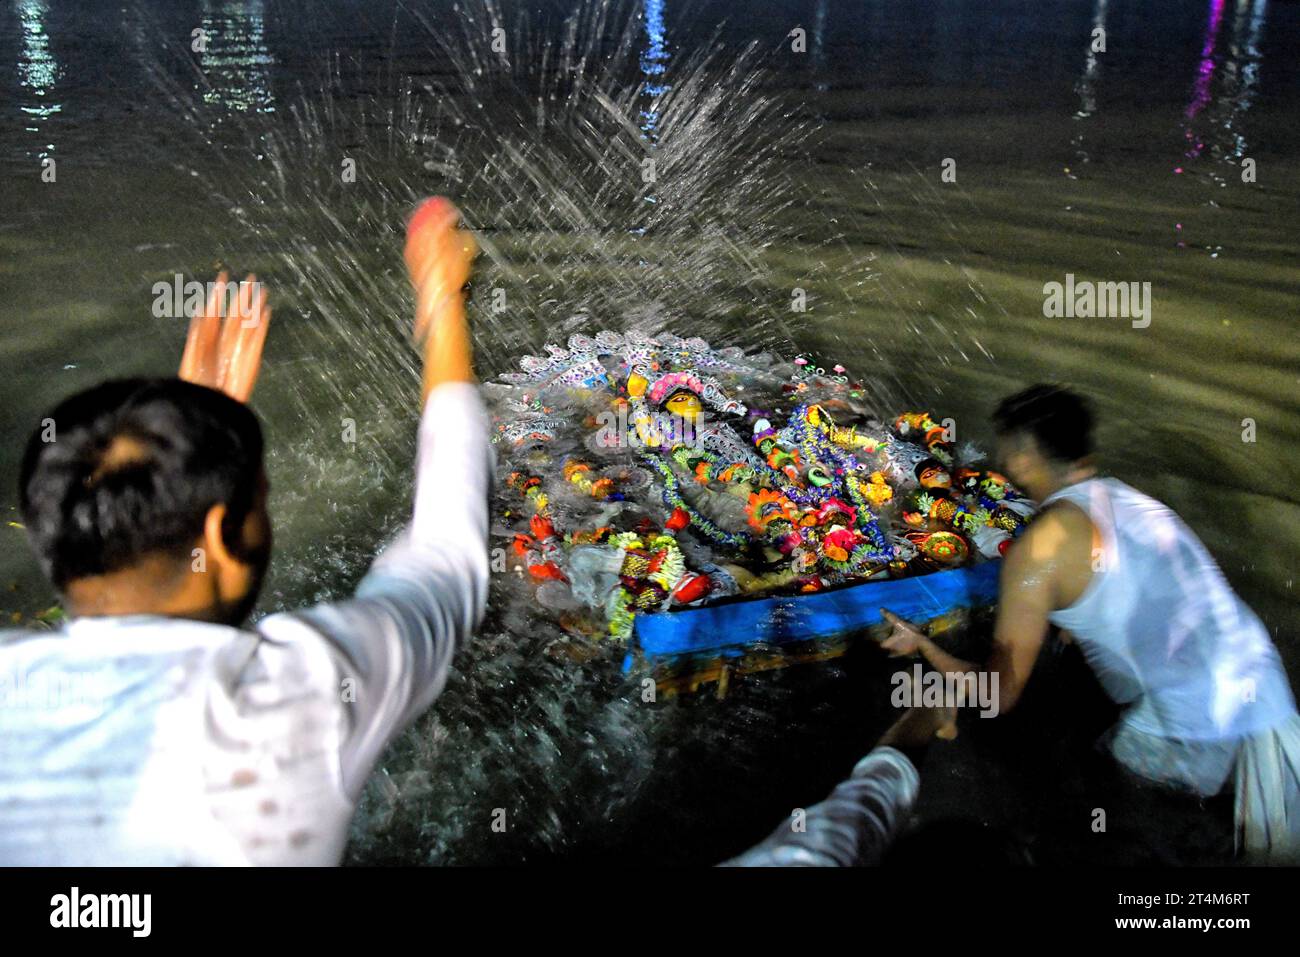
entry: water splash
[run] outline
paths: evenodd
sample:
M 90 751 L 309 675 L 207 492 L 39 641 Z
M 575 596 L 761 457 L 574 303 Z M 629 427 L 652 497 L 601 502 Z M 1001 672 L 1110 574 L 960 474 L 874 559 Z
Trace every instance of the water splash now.
M 754 46 L 730 55 L 712 42 L 684 51 L 669 45 L 662 4 L 589 0 L 561 21 L 505 15 L 495 0 L 480 0 L 441 14 L 416 10 L 392 32 L 424 31 L 425 56 L 380 70 L 322 55 L 319 86 L 291 96 L 250 81 L 248 71 L 199 67 L 197 80 L 155 64 L 150 71 L 210 160 L 187 167 L 239 221 L 239 241 L 222 255 L 256 261 L 280 299 L 275 352 L 292 362 L 288 437 L 272 436 L 271 472 L 296 478 L 279 484 L 278 507 L 296 514 L 294 536 L 308 543 L 278 562 L 272 602 L 287 605 L 340 593 L 403 513 L 384 506 L 408 480 L 418 368 L 406 336 L 412 302 L 399 258 L 404 215 L 422 195 L 454 195 L 484 248 L 470 306 L 480 369 L 487 375 L 509 368 L 513 357 L 585 327 L 666 329 L 793 351 L 786 329 L 790 292 L 773 288 L 767 252 L 791 234 L 790 218 L 807 199 L 788 176 L 816 133 L 811 123 L 764 89 L 763 54 Z M 591 839 L 578 823 L 611 827 L 639 799 L 670 738 L 684 733 L 675 709 L 645 705 L 610 660 L 581 664 L 548 654 L 553 628 L 496 588 L 491 619 L 437 708 L 397 745 L 371 783 L 355 835 L 355 859 L 485 860 L 507 845 L 515 857 L 555 852 Z M 719 748 L 735 750 L 736 724 L 756 718 L 731 701 L 726 711 L 690 733 L 697 744 L 716 734 Z M 488 817 L 497 808 L 528 821 L 527 836 L 493 842 Z M 364 453 L 331 441 L 343 419 L 355 421 Z M 276 111 L 249 109 L 251 88 Z M 750 708 L 780 707 L 760 695 Z

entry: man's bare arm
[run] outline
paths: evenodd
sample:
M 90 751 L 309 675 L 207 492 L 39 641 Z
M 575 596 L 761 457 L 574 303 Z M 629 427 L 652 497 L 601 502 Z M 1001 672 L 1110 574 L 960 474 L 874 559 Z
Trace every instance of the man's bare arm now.
M 973 673 L 983 670 L 998 676 L 999 712 L 1010 711 L 1018 701 L 1036 661 L 1049 627 L 1049 616 L 1053 609 L 1060 558 L 1070 539 L 1068 524 L 1056 511 L 1041 516 L 1006 554 L 1000 579 L 1000 595 L 992 651 L 984 666 L 963 660 L 949 653 L 914 626 L 883 608 L 882 613 L 895 628 L 881 646 L 892 653 L 901 655 L 919 653 L 936 669 L 945 673 Z
M 1000 579 L 1000 593 L 992 650 L 987 667 L 990 673 L 997 674 L 999 712 L 1009 712 L 1017 703 L 1032 672 L 1050 625 L 1049 616 L 1054 608 L 1055 578 L 1066 533 L 1057 517 L 1049 513 L 1040 517 L 1006 555 Z

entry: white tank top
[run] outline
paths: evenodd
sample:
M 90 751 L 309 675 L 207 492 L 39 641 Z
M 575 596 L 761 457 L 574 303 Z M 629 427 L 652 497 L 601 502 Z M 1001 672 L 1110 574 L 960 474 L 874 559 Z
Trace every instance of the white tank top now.
M 1113 478 L 1093 478 L 1058 491 L 1043 502 L 1043 507 L 1060 500 L 1074 504 L 1088 515 L 1101 536 L 1100 554 L 1094 554 L 1092 581 L 1076 604 L 1050 614 L 1051 622 L 1073 634 L 1104 689 L 1117 703 L 1130 705 L 1122 721 L 1135 730 L 1164 737 L 1203 741 L 1243 736 L 1275 727 L 1295 713 L 1295 703 L 1280 658 L 1261 621 L 1236 595 L 1203 544 L 1170 508 Z

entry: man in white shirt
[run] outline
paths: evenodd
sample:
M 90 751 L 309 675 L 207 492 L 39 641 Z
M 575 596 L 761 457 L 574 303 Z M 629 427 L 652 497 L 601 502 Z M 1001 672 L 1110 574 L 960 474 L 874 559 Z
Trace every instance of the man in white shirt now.
M 1119 764 L 1142 779 L 1205 798 L 1232 788 L 1238 841 L 1254 859 L 1293 862 L 1300 853 L 1300 717 L 1278 653 L 1261 621 L 1233 591 L 1204 545 L 1168 507 L 1115 479 L 1098 477 L 1091 461 L 1091 413 L 1083 398 L 1061 387 L 1035 386 L 1002 402 L 995 416 L 1000 460 L 1008 477 L 1041 504 L 1041 512 L 1005 557 L 992 653 L 984 666 L 998 678 L 1000 712 L 1008 712 L 1018 701 L 1053 623 L 1071 636 L 1108 695 L 1126 710 L 1106 742 Z M 981 666 L 957 659 L 911 625 L 887 613 L 895 628 L 883 646 L 895 654 L 921 654 L 941 672 L 971 674 Z
M 62 595 L 71 621 L 58 632 L 0 632 L 0 865 L 337 864 L 363 783 L 388 742 L 433 702 L 445 684 L 452 659 L 482 619 L 487 589 L 487 492 L 490 482 L 489 423 L 474 381 L 462 293 L 476 248 L 450 202 L 431 199 L 410 223 L 406 256 L 417 295 L 416 337 L 425 358 L 413 520 L 400 539 L 379 557 L 350 600 L 264 618 L 254 629 L 240 629 L 256 598 L 272 545 L 260 428 L 243 401 L 252 390 L 270 315 L 258 290 L 248 285 L 237 309 L 221 315 L 222 288 L 192 325 L 180 378 L 110 382 L 66 400 L 46 418 L 29 443 L 22 467 L 20 501 L 29 538 L 47 575 Z

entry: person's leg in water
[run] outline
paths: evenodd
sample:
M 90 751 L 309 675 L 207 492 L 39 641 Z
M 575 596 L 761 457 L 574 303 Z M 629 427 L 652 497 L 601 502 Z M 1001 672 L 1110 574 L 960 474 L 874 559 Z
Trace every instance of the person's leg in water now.
M 1016 752 L 1039 753 L 1043 761 L 1025 765 L 1021 783 L 1034 809 L 1034 858 L 1038 864 L 1139 865 L 1183 865 L 1227 862 L 1231 855 L 1231 797 L 1208 799 L 1145 779 L 1124 767 L 1110 747 L 1122 712 L 1103 691 L 1076 644 L 1058 634 L 1049 641 L 1040 660 L 1041 673 L 1036 675 L 1026 693 L 1028 707 L 1022 716 L 1009 715 L 1012 736 L 1027 745 Z
M 1117 726 L 1097 742 L 1094 774 L 1090 775 L 1104 828 L 1098 830 L 1096 845 L 1108 847 L 1105 863 L 1169 866 L 1228 864 L 1234 860 L 1232 775 L 1228 773 L 1221 789 L 1210 797 L 1186 787 L 1175 786 L 1136 772 L 1132 769 L 1144 766 L 1144 757 L 1133 753 L 1133 738 Z M 1152 747 L 1162 751 L 1187 749 L 1191 760 L 1215 761 L 1231 765 L 1236 745 L 1217 746 L 1224 753 L 1210 759 L 1196 753 L 1197 745 L 1152 742 Z M 1166 755 L 1152 755 L 1145 765 L 1152 769 L 1169 760 Z

